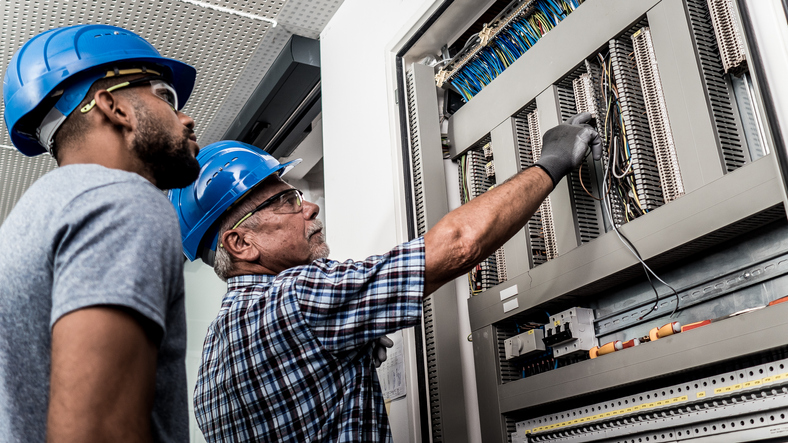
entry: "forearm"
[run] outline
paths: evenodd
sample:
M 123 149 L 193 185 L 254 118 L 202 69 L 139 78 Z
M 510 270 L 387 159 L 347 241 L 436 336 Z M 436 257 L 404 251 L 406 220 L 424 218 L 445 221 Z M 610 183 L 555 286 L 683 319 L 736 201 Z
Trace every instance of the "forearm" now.
M 463 274 L 496 250 L 526 224 L 553 187 L 552 178 L 539 167 L 532 167 L 517 174 L 501 185 L 496 187 L 449 213 L 436 224 L 425 236 L 425 295 L 433 292 L 447 282 Z

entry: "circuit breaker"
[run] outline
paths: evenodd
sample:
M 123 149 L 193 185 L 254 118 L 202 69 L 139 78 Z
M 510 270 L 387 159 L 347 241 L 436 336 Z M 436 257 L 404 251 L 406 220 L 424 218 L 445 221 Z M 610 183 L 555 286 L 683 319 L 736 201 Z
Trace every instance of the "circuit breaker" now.
M 553 348 L 553 355 L 556 357 L 562 357 L 578 353 L 586 353 L 592 348 L 598 344 L 595 336 L 593 323 L 594 317 L 593 310 L 585 308 L 575 307 L 550 317 L 550 322 L 545 328 L 545 335 L 543 341 L 545 345 Z

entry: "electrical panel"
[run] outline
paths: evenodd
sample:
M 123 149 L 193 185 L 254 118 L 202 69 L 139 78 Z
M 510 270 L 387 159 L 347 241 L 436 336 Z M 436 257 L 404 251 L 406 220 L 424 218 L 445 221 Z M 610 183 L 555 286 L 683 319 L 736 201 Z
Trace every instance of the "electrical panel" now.
M 490 2 L 449 2 L 433 11 L 400 54 L 402 74 L 423 87 L 424 96 L 436 103 L 428 112 L 407 113 L 403 126 L 403 145 L 413 146 L 413 125 L 428 120 L 441 128 L 430 140 L 441 162 L 428 162 L 404 149 L 406 164 L 413 168 L 414 224 L 432 205 L 420 203 L 431 192 L 419 190 L 419 181 L 437 175 L 464 204 L 533 165 L 541 156 L 543 133 L 579 113 L 588 112 L 604 146 L 598 162 L 589 156 L 554 188 L 520 232 L 468 274 L 468 300 L 483 441 L 570 442 L 690 441 L 727 433 L 736 441 L 754 441 L 786 426 L 788 387 L 784 387 L 786 347 L 778 338 L 788 332 L 788 303 L 781 303 L 788 280 L 788 224 L 774 136 L 781 131 L 768 116 L 770 98 L 757 75 L 753 43 L 741 6 L 752 0 L 515 0 Z M 457 187 L 445 166 L 456 169 Z

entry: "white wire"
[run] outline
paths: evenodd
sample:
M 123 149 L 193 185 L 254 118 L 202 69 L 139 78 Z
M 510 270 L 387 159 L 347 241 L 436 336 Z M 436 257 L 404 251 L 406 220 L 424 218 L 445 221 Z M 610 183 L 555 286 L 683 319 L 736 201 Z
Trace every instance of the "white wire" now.
M 611 168 L 611 172 L 613 176 L 619 179 L 623 179 L 626 175 L 632 168 L 632 161 L 630 157 L 627 169 L 623 172 L 621 176 L 617 175 L 615 171 L 615 167 L 618 163 L 617 150 L 617 138 L 613 136 L 613 140 L 612 140 L 614 148 L 613 152 L 614 160 L 613 168 Z

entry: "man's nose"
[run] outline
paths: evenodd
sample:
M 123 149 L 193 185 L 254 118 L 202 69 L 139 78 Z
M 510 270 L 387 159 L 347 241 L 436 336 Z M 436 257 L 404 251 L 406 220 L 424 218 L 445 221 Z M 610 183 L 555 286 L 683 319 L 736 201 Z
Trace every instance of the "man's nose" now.
M 304 200 L 303 203 L 304 207 L 303 212 L 305 219 L 310 220 L 315 219 L 318 214 L 320 209 L 319 206 L 311 202 Z
M 194 120 L 188 115 L 182 112 L 178 111 L 178 117 L 182 124 L 186 127 L 193 131 L 195 124 Z

